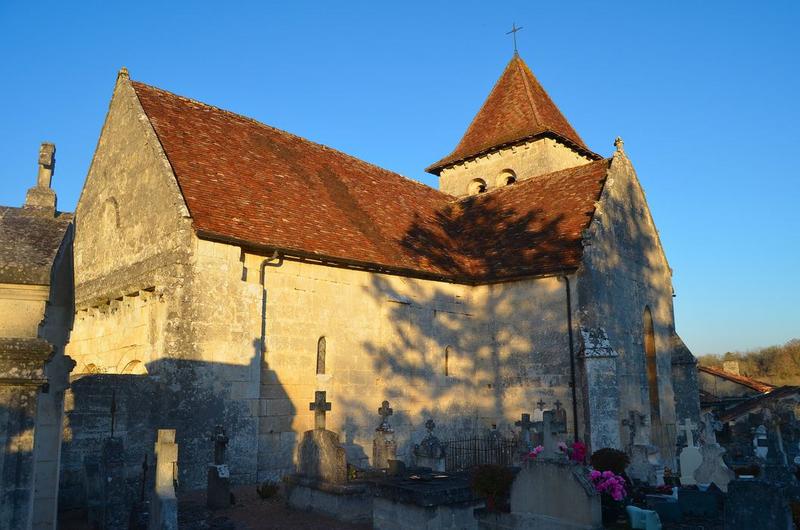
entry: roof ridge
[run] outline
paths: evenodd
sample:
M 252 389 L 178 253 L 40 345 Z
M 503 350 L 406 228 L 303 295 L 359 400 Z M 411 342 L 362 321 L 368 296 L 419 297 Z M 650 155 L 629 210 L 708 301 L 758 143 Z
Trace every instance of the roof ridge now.
M 448 201 L 453 196 L 438 189 L 406 176 L 355 156 L 338 149 L 271 125 L 265 123 L 254 118 L 238 113 L 192 98 L 188 97 L 139 81 L 131 80 L 132 85 L 140 85 L 172 96 L 185 101 L 200 105 L 249 122 L 287 136 L 313 145 L 324 150 L 331 151 L 346 157 L 366 166 L 372 167 L 377 169 L 400 177 L 416 185 L 443 195 Z
M 778 388 L 776 386 L 771 384 L 748 376 L 740 375 L 725 371 L 724 369 L 703 365 L 698 365 L 698 369 L 716 375 L 735 381 L 740 382 L 748 386 L 753 385 L 764 387 L 769 387 L 772 389 Z M 755 386 L 750 387 L 759 390 Z
M 516 66 L 522 78 L 527 98 L 535 119 L 541 123 L 542 119 L 534 100 L 531 87 L 525 71 L 524 65 L 518 55 L 515 55 L 514 59 L 516 63 Z M 529 73 L 533 76 L 532 72 Z

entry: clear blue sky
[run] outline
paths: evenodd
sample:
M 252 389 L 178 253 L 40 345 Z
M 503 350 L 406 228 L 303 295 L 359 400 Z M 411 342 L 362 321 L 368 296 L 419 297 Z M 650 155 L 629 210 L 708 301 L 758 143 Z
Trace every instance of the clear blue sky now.
M 128 66 L 132 78 L 256 118 L 435 186 L 435 179 L 422 168 L 451 151 L 513 52 L 507 32 L 513 21 L 525 28 L 519 33 L 520 53 L 591 149 L 609 155 L 615 135 L 621 135 L 643 183 L 674 273 L 677 330 L 696 354 L 724 352 L 780 343 L 800 335 L 800 247 L 798 147 L 800 143 L 800 2 L 675 1 L 487 2 L 185 2 L 29 2 L 2 0 L 0 12 L 0 205 L 22 205 L 26 189 L 34 183 L 39 142 L 46 140 L 57 143 L 57 165 L 54 183 L 62 210 L 73 210 L 86 175 L 119 67 Z

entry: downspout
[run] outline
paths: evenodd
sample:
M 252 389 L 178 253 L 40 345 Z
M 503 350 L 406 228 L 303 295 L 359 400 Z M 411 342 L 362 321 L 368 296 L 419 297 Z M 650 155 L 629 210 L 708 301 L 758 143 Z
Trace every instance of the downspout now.
M 573 421 L 574 441 L 579 441 L 578 430 L 578 417 L 577 394 L 575 359 L 573 330 L 570 281 L 567 275 L 564 275 L 566 290 L 566 302 L 570 359 L 570 382 L 572 397 L 572 409 Z
M 279 254 L 277 250 L 275 250 L 272 256 L 263 260 L 260 266 L 259 281 L 262 288 L 261 313 L 261 327 L 260 340 L 261 360 L 262 364 L 265 360 L 266 348 L 266 312 L 267 294 L 265 282 L 265 269 L 268 264 L 279 259 Z

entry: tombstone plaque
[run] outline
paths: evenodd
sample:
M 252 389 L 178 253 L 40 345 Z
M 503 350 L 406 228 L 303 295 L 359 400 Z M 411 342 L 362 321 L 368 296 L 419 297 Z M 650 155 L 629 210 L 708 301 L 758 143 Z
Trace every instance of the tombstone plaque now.
M 384 400 L 378 411 L 381 421 L 375 432 L 373 443 L 373 467 L 380 469 L 389 469 L 389 460 L 396 460 L 396 455 L 397 445 L 394 436 L 394 431 L 389 423 L 388 419 L 393 413 L 393 409 L 389 406 L 389 402 Z
M 231 503 L 230 480 L 230 471 L 224 460 L 226 448 L 229 440 L 224 429 L 221 425 L 217 425 L 211 437 L 214 447 L 214 462 L 208 465 L 207 494 L 207 506 L 211 509 L 219 509 L 229 507 Z
M 682 424 L 679 424 L 679 430 L 685 433 L 687 446 L 682 449 L 679 459 L 682 485 L 695 485 L 694 473 L 702 462 L 702 456 L 699 448 L 695 444 L 693 431 L 698 427 L 690 419 L 686 419 Z
M 438 438 L 432 433 L 436 426 L 433 419 L 428 419 L 424 425 L 428 432 L 425 438 L 418 444 L 414 446 L 413 452 L 415 459 L 415 463 L 417 466 L 430 468 L 435 471 L 441 472 L 445 472 L 445 450 Z
M 520 420 L 515 422 L 515 426 L 520 427 L 520 439 L 523 447 L 523 451 L 527 452 L 531 450 L 533 447 L 532 443 L 531 430 L 534 426 L 534 422 L 531 421 L 531 416 L 527 413 L 523 413 Z
M 298 448 L 298 474 L 303 477 L 331 484 L 343 484 L 347 482 L 346 450 L 341 446 L 338 434 L 326 429 L 326 412 L 331 411 L 331 403 L 326 402 L 326 391 L 315 391 L 315 401 L 310 403 L 309 408 L 315 412 L 315 429 L 305 432 Z
M 702 438 L 704 443 L 700 448 L 702 459 L 701 465 L 696 470 L 694 474 L 695 481 L 700 484 L 708 484 L 713 483 L 724 492 L 727 492 L 728 484 L 735 479 L 735 473 L 727 467 L 722 458 L 726 450 L 717 443 L 715 432 L 721 429 L 721 425 L 712 413 L 707 413 L 703 415 L 703 433 Z

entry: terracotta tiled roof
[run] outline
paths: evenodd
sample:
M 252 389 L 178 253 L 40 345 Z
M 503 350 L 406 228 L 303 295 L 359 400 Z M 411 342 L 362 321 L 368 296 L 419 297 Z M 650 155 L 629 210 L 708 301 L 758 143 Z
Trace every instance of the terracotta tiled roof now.
M 428 167 L 426 171 L 437 174 L 446 166 L 478 155 L 504 145 L 545 134 L 550 134 L 570 144 L 594 158 L 601 158 L 590 151 L 583 141 L 554 103 L 523 60 L 516 54 L 511 60 L 459 143 L 451 154 Z
M 607 172 L 607 159 L 526 181 L 482 195 L 461 200 L 338 151 L 235 114 L 137 82 L 131 82 L 172 167 L 199 235 L 256 249 L 280 250 L 287 254 L 470 283 L 576 269 L 581 261 L 581 231 L 589 224 Z
M 747 387 L 762 393 L 770 392 L 776 388 L 775 386 L 744 376 L 732 374 L 723 370 L 707 366 L 698 365 L 698 370 L 702 371 L 715 376 L 723 378 L 730 381 Z

